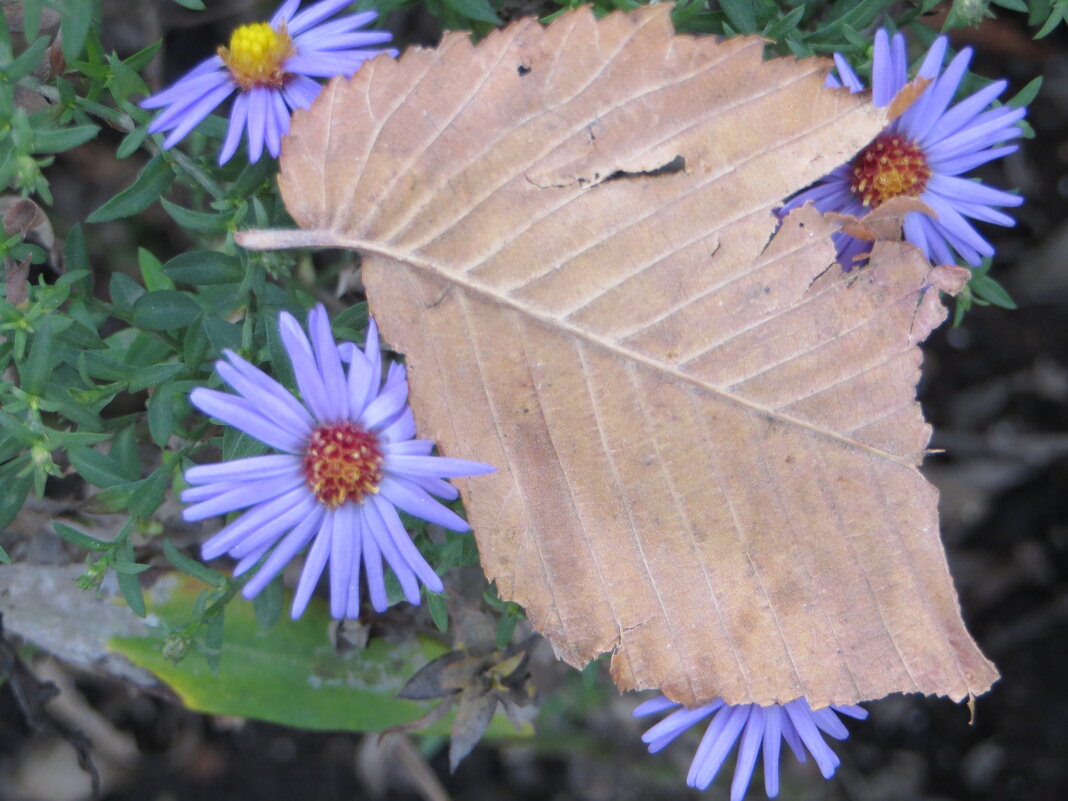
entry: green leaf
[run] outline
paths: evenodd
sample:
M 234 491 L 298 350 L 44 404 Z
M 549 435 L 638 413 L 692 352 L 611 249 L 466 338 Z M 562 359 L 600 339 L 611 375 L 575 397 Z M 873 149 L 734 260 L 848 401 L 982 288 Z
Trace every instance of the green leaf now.
M 741 33 L 756 33 L 757 25 L 753 0 L 720 0 L 720 6 L 734 28 Z
M 1039 39 L 1043 38 L 1053 31 L 1057 26 L 1065 17 L 1067 9 L 1063 8 L 1055 8 L 1042 26 L 1039 31 L 1035 33 L 1034 38 Z
M 65 269 L 70 273 L 86 270 L 90 267 L 88 253 L 83 230 L 80 223 L 75 223 L 68 232 L 64 248 L 64 255 Z
M 1028 106 L 1034 100 L 1041 88 L 1043 79 L 1041 75 L 1027 83 L 1017 94 L 1007 101 L 1007 105 L 1014 108 L 1020 108 Z
M 65 0 L 60 6 L 62 16 L 61 20 L 62 50 L 64 58 L 69 64 L 80 57 L 84 49 L 85 43 L 96 8 L 97 0 Z
M 172 279 L 196 286 L 240 282 L 244 276 L 244 271 L 239 260 L 232 256 L 216 251 L 189 251 L 169 260 L 163 268 L 164 272 Z
M 138 247 L 138 262 L 142 280 L 147 291 L 152 292 L 163 290 L 175 290 L 174 282 L 163 272 L 163 263 L 147 249 Z
M 54 360 L 52 317 L 45 317 L 38 325 L 26 362 L 21 366 L 19 372 L 21 389 L 31 396 L 38 396 L 43 392 L 52 371 Z
M 34 132 L 33 145 L 33 152 L 38 154 L 59 153 L 72 149 L 94 138 L 100 129 L 97 125 L 81 125 L 63 129 L 49 130 L 38 130 Z
M 148 408 L 147 420 L 151 438 L 159 447 L 165 448 L 173 432 L 174 404 L 173 385 L 168 384 L 160 387 L 153 393 Z
M 27 447 L 32 445 L 36 442 L 37 437 L 28 427 L 23 421 L 17 418 L 0 408 L 0 426 L 8 432 L 17 441 L 22 445 Z M 4 465 L 5 469 L 9 465 Z
M 23 18 L 23 31 L 28 41 L 34 39 L 38 36 L 40 30 L 41 16 L 41 0 L 25 0 L 21 3 Z
M 284 599 L 282 580 L 281 575 L 277 575 L 252 600 L 253 607 L 257 623 L 261 629 L 268 630 L 274 627 L 281 618 Z
M 128 510 L 134 517 L 147 519 L 158 510 L 163 501 L 172 474 L 168 466 L 161 466 L 151 473 L 147 478 L 140 482 L 136 489 L 131 493 L 128 505 Z
M 110 447 L 109 454 L 122 468 L 123 473 L 128 476 L 135 477 L 141 475 L 141 462 L 136 435 L 136 426 L 128 425 L 119 431 L 114 437 Z
M 168 331 L 190 325 L 201 313 L 201 308 L 188 293 L 172 290 L 162 290 L 147 293 L 135 301 L 132 308 L 134 325 L 149 331 Z
M 163 44 L 162 40 L 158 40 L 123 60 L 124 65 L 137 72 L 141 71 L 153 60 L 160 50 Z
M 40 63 L 49 44 L 49 37 L 41 36 L 15 59 L 0 69 L 0 74 L 10 83 L 14 83 L 30 74 Z
M 426 592 L 427 603 L 427 607 L 433 621 L 438 630 L 444 633 L 448 631 L 448 625 L 449 619 L 447 607 L 442 594 Z
M 11 559 L 4 548 L 0 545 L 0 563 L 5 564 L 11 564 Z
M 994 305 L 1011 310 L 1018 309 L 1017 305 L 1003 286 L 988 275 L 983 274 L 974 276 L 969 283 L 969 287 L 978 298 Z
M 487 0 L 442 0 L 446 6 L 464 17 L 471 20 L 496 24 L 500 22 L 498 15 Z
M 139 173 L 135 181 L 131 186 L 109 200 L 88 216 L 87 222 L 96 223 L 125 218 L 144 210 L 159 198 L 162 193 L 166 190 L 174 179 L 175 175 L 162 153 L 157 153 Z
M 146 290 L 135 280 L 127 274 L 119 272 L 115 272 L 110 276 L 109 291 L 112 302 L 120 311 L 128 313 L 132 310 L 133 303 L 139 298 L 144 295 Z
M 33 471 L 28 471 L 24 474 L 5 479 L 3 483 L 3 492 L 0 492 L 0 531 L 4 530 L 15 518 L 25 501 L 33 484 Z M 28 462 L 28 456 L 18 463 Z
M 375 637 L 364 650 L 356 649 L 339 654 L 325 635 L 331 621 L 324 603 L 315 598 L 298 622 L 284 618 L 266 635 L 259 626 L 251 604 L 234 601 L 227 610 L 218 674 L 213 676 L 205 661 L 190 655 L 175 666 L 162 657 L 159 637 L 113 638 L 109 645 L 137 665 L 149 670 L 174 690 L 187 708 L 205 713 L 249 717 L 302 728 L 341 731 L 379 731 L 415 720 L 427 711 L 428 705 L 393 697 L 418 669 L 445 650 L 440 644 L 427 640 L 391 641 Z M 178 627 L 192 620 L 195 601 L 203 586 L 190 578 L 163 578 L 176 584 L 172 597 L 153 603 L 150 610 L 168 627 Z
M 164 198 L 160 200 L 164 209 L 181 227 L 201 233 L 214 234 L 226 233 L 229 229 L 232 215 L 220 212 L 209 213 L 191 210 L 177 205 Z
M 141 570 L 135 572 L 127 569 L 128 566 L 147 570 L 148 565 L 136 565 L 132 546 L 128 539 L 118 549 L 116 561 L 112 562 L 111 567 L 115 570 L 120 590 L 131 610 L 139 617 L 145 617 L 146 613 L 145 600 L 137 573 Z
M 128 473 L 120 462 L 111 456 L 91 448 L 73 448 L 68 451 L 68 455 L 72 464 L 80 475 L 91 484 L 102 489 L 137 480 L 139 476 Z
M 154 386 L 158 386 L 185 371 L 185 365 L 178 363 L 163 363 L 137 369 L 128 383 L 128 392 L 138 392 Z
M 505 648 L 510 642 L 513 636 L 519 617 L 510 607 L 499 620 L 496 630 L 496 646 L 499 650 Z
M 172 0 L 177 4 L 185 8 L 196 11 L 204 10 L 205 6 L 202 0 Z
M 205 317 L 203 321 L 204 330 L 213 348 L 218 353 L 225 349 L 239 350 L 241 346 L 241 328 L 237 325 L 216 317 Z
M 212 570 L 196 560 L 185 555 L 172 544 L 170 540 L 164 540 L 164 553 L 167 559 L 180 571 L 212 587 L 221 588 L 225 587 L 227 583 L 226 577 Z
M 116 150 L 116 157 L 119 159 L 124 159 L 131 155 L 139 149 L 148 136 L 147 126 L 139 126 L 132 131 L 125 137 Z M 168 202 L 164 199 L 160 199 L 165 203 Z
M 101 540 L 84 533 L 65 524 L 53 521 L 52 526 L 58 536 L 67 541 L 81 548 L 92 551 L 103 551 L 107 550 L 111 547 L 112 543 Z

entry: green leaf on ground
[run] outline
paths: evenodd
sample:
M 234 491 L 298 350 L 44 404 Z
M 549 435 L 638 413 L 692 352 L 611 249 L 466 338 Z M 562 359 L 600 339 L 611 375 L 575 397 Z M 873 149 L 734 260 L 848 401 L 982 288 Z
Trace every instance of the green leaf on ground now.
M 202 656 L 191 651 L 177 666 L 163 658 L 160 636 L 113 638 L 108 645 L 170 686 L 188 708 L 205 713 L 256 718 L 286 725 L 318 730 L 377 731 L 412 722 L 427 712 L 429 705 L 393 697 L 419 668 L 446 650 L 440 643 L 427 639 L 393 642 L 374 637 L 365 649 L 337 653 L 328 636 L 331 619 L 324 602 L 315 598 L 299 621 L 291 621 L 286 614 L 274 627 L 265 632 L 257 621 L 252 604 L 238 599 L 227 607 L 221 659 L 215 676 Z M 159 582 L 148 595 L 149 611 L 166 628 L 183 625 L 194 618 L 193 607 L 204 585 L 195 579 L 175 575 L 162 578 L 174 588 L 166 592 Z M 499 735 L 516 734 L 506 720 L 497 720 L 491 730 Z M 447 721 L 434 730 L 448 731 Z M 284 606 L 287 610 L 291 599 L 287 592 Z

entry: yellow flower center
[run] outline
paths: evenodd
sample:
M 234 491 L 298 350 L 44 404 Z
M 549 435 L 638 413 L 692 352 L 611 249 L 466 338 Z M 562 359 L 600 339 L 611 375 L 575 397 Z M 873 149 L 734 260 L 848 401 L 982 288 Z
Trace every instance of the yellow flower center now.
M 278 89 L 285 83 L 286 75 L 283 66 L 285 61 L 296 53 L 283 22 L 280 30 L 275 30 L 266 21 L 242 26 L 234 30 L 228 47 L 220 46 L 217 51 L 238 85 L 246 91 L 259 85 Z
M 306 447 L 303 463 L 303 471 L 308 484 L 320 502 L 332 510 L 348 501 L 360 503 L 367 494 L 377 493 L 382 476 L 383 455 L 376 436 L 355 423 L 345 421 L 321 426 L 314 430 Z
M 918 197 L 923 192 L 932 173 L 924 153 L 916 144 L 896 134 L 881 134 L 852 161 L 851 191 L 860 198 L 865 207 L 877 207 L 888 200 L 901 196 Z

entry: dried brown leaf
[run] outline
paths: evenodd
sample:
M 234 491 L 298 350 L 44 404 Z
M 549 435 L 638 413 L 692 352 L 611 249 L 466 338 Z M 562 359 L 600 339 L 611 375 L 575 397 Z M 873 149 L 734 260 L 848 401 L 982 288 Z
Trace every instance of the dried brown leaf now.
M 763 42 L 749 37 L 724 41 L 673 35 L 667 5 L 597 20 L 587 11 L 569 12 L 546 29 L 530 19 L 490 35 L 475 48 L 464 34 L 448 34 L 437 48 L 369 62 L 350 80 L 333 80 L 308 112 L 297 112 L 283 154 L 280 181 L 288 209 L 305 231 L 246 238 L 259 246 L 306 244 L 357 248 L 365 254 L 364 281 L 385 337 L 408 355 L 416 417 L 445 453 L 494 463 L 499 472 L 461 483 L 487 574 L 505 599 L 518 601 L 563 659 L 577 666 L 613 649 L 612 676 L 622 689 L 657 687 L 678 701 L 783 702 L 805 694 L 816 707 L 914 691 L 961 697 L 985 691 L 996 676 L 963 627 L 938 534 L 935 490 L 916 471 L 930 434 L 914 398 L 921 354 L 914 345 L 944 316 L 928 263 L 906 243 L 876 242 L 869 267 L 846 276 L 833 264 L 832 225 L 809 207 L 794 212 L 777 233 L 773 209 L 786 197 L 849 158 L 885 125 L 885 116 L 859 96 L 823 89 L 826 61 L 762 60 Z

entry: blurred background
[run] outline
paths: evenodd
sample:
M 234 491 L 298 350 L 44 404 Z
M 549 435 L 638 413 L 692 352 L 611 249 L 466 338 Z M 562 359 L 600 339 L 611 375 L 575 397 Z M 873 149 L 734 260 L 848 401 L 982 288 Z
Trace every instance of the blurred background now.
M 1038 135 L 979 175 L 995 186 L 1019 189 L 1028 201 L 1015 212 L 1015 229 L 984 228 L 999 251 L 991 274 L 1004 284 L 1020 308 L 973 307 L 959 327 L 938 329 L 927 344 L 920 396 L 935 433 L 926 473 L 942 492 L 943 535 L 968 627 L 1004 676 L 991 692 L 975 701 L 973 724 L 968 707 L 933 698 L 893 697 L 869 705 L 870 720 L 850 723 L 851 739 L 835 746 L 843 762 L 834 780 L 824 782 L 814 767 L 784 757 L 782 798 L 870 801 L 1063 801 L 1068 795 L 1068 214 L 1068 28 L 1063 23 L 1047 38 L 1035 42 L 1023 18 L 999 9 L 998 18 L 952 34 L 954 46 L 974 45 L 973 72 L 1011 80 L 1010 95 L 1041 73 L 1046 80 L 1027 117 Z M 546 644 L 535 649 L 530 667 L 541 697 L 535 737 L 484 742 L 450 775 L 445 737 L 312 733 L 244 719 L 209 717 L 188 711 L 164 692 L 149 693 L 129 682 L 76 669 L 11 638 L 0 650 L 0 673 L 11 670 L 11 654 L 18 653 L 32 672 L 62 689 L 47 707 L 61 725 L 89 737 L 105 801 L 234 801 L 392 799 L 629 800 L 728 798 L 730 762 L 712 788 L 701 795 L 684 787 L 685 774 L 702 727 L 656 756 L 646 755 L 630 713 L 638 699 L 618 696 L 604 672 L 581 675 L 555 662 Z M 190 12 L 171 2 L 128 3 L 104 0 L 104 46 L 126 56 L 163 37 L 165 49 L 145 70 L 150 87 L 164 87 L 226 40 L 235 23 L 263 12 L 252 2 L 209 3 L 208 11 Z M 0 687 L 0 801 L 71 801 L 90 797 L 89 781 L 68 738 L 30 727 L 11 681 Z M 133 180 L 144 159 L 114 160 L 119 135 L 105 131 L 95 140 L 60 156 L 48 172 L 56 202 L 49 212 L 58 237 Z M 183 233 L 157 205 L 129 220 L 92 226 L 88 241 L 94 271 L 135 271 L 138 245 L 166 254 L 188 247 Z M 0 541 L 18 562 L 64 564 L 81 556 L 39 524 L 48 514 L 48 502 L 80 490 L 54 481 L 44 502 L 17 519 Z M 440 33 L 438 19 L 418 6 L 393 13 L 387 22 L 400 44 L 432 44 Z M 548 13 L 557 5 L 522 1 L 505 4 L 505 14 Z M 749 798 L 763 798 L 759 768 Z M 353 290 L 341 302 L 361 299 Z

